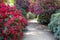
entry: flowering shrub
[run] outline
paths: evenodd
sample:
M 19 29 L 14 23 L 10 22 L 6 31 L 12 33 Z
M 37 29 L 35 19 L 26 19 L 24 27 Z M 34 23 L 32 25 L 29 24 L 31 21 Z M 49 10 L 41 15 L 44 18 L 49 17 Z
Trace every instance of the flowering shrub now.
M 29 11 L 35 13 L 36 14 L 40 14 L 46 12 L 53 12 L 57 7 L 52 1 L 52 0 L 47 1 L 47 0 L 44 2 L 44 0 L 36 0 L 32 3 L 29 4 L 31 5 L 27 7 L 29 7 Z
M 29 5 L 29 1 L 28 3 L 29 0 L 16 0 L 16 4 L 18 4 L 21 8 L 26 9 L 27 9 Z
M 23 31 L 22 31 L 27 25 L 27 20 L 23 17 L 21 13 L 23 13 L 19 10 L 17 10 L 15 6 L 13 7 L 8 6 L 10 5 L 5 5 L 5 3 L 0 3 L 0 40 L 20 40 L 20 39 L 23 35 Z
M 27 18 L 26 14 L 27 14 L 26 10 L 22 8 L 17 4 L 15 4 L 17 8 L 17 9 L 22 11 L 22 15 L 26 18 Z
M 50 18 L 53 13 L 55 13 L 55 12 L 57 8 L 56 6 L 52 4 L 47 2 L 46 4 L 42 6 L 44 10 L 45 11 L 42 11 L 38 17 L 38 19 L 37 19 L 39 23 L 44 24 L 48 24 L 50 22 Z
M 26 19 L 27 17 L 28 9 L 29 3 L 30 5 L 29 0 L 16 0 L 15 6 L 16 4 L 17 8 L 17 9 L 22 10 L 22 14 Z

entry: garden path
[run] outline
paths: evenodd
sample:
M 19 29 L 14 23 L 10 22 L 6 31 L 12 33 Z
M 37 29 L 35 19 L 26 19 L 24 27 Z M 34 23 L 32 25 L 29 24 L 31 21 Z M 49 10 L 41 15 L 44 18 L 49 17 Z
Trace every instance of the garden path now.
M 55 40 L 54 36 L 50 31 L 47 26 L 42 25 L 37 23 L 37 21 L 35 19 L 33 20 L 28 21 L 29 25 L 28 27 L 27 25 L 27 29 L 28 31 L 24 33 L 24 37 L 23 40 Z

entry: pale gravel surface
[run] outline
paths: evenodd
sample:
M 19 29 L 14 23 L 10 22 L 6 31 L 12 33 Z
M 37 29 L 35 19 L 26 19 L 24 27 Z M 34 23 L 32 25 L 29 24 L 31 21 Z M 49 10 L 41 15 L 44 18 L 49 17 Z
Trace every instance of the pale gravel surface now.
M 36 23 L 36 20 L 34 22 L 31 21 L 29 22 L 29 26 L 27 26 L 28 31 L 24 33 L 25 34 L 23 40 L 57 40 L 54 38 L 54 35 L 50 31 L 47 26 L 41 25 L 41 24 L 38 24 Z M 34 23 L 35 22 L 35 23 Z

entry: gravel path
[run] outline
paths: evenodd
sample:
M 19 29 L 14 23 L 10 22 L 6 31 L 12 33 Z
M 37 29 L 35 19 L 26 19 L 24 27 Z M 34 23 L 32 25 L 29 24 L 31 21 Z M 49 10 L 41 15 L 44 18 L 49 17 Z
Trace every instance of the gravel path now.
M 23 40 L 55 40 L 54 36 L 50 31 L 47 26 L 41 25 L 36 23 L 36 20 L 35 23 L 30 23 L 29 21 L 29 26 L 27 26 L 27 30 L 29 30 L 23 34 L 25 34 Z

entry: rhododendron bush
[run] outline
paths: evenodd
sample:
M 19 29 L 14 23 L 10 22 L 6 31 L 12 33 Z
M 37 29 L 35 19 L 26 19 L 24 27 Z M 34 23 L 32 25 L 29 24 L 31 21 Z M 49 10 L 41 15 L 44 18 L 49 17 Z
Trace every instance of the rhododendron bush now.
M 22 10 L 22 15 L 26 18 L 28 17 L 26 17 L 28 10 L 29 2 L 28 1 L 30 0 L 14 0 L 16 1 L 15 5 L 16 5 L 18 10 Z
M 51 16 L 56 10 L 58 7 L 54 4 L 53 0 L 49 0 L 44 2 L 44 0 L 35 0 L 35 1 L 30 3 L 29 10 L 30 12 L 34 12 L 33 13 L 38 15 L 38 18 L 37 19 L 39 23 L 44 24 L 48 24 Z
M 30 11 L 36 14 L 40 14 L 45 12 L 54 11 L 56 7 L 55 2 L 54 4 L 53 0 L 44 0 L 46 1 L 42 0 L 35 0 L 33 3 L 33 0 L 31 0 L 30 3 L 31 4 L 27 7 L 29 7 L 29 11 Z
M 27 9 L 29 5 L 29 1 L 28 3 L 29 0 L 16 0 L 16 4 L 18 4 L 21 8 L 26 9 Z
M 17 4 L 15 4 L 17 8 L 17 9 L 22 11 L 22 15 L 26 18 L 27 18 L 26 14 L 27 14 L 26 10 L 22 8 Z
M 0 40 L 20 40 L 21 37 L 23 37 L 23 31 L 24 29 L 27 25 L 27 21 L 24 17 L 23 15 L 22 17 L 22 13 L 21 10 L 17 10 L 15 6 L 13 7 L 8 6 L 10 5 L 5 5 L 5 3 L 0 3 Z

